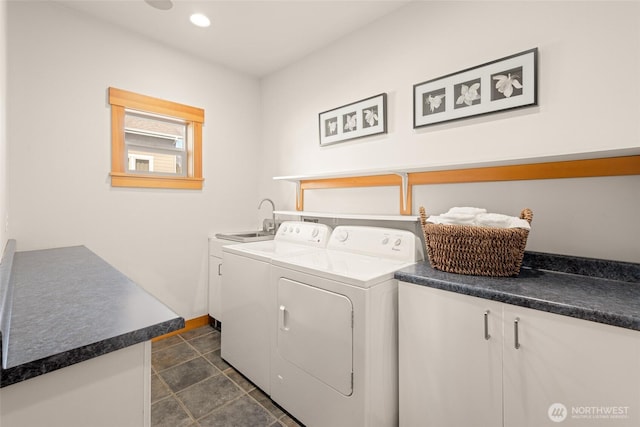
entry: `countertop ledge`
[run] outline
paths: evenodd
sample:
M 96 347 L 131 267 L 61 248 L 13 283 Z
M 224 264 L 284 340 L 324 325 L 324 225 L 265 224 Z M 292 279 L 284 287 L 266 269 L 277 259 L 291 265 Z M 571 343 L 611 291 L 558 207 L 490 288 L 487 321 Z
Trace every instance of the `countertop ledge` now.
M 532 252 L 527 252 L 519 275 L 515 277 L 489 277 L 454 274 L 433 269 L 427 260 L 397 271 L 394 277 L 401 281 L 463 294 L 571 317 L 634 330 L 640 330 L 640 264 L 584 258 Z
M 2 283 L 0 294 L 6 296 L 0 311 L 2 354 L 2 368 L 0 372 L 0 387 L 4 387 L 127 347 L 144 342 L 184 327 L 185 320 L 84 246 L 62 248 L 20 252 L 4 255 L 2 261 L 12 259 L 10 278 Z M 6 246 L 9 251 L 16 247 L 14 241 Z

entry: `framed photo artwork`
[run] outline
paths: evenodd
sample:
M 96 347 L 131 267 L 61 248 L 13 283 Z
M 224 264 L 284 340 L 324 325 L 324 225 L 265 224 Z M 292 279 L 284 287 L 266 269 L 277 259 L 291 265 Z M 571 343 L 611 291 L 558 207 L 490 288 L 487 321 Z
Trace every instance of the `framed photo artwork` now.
M 323 112 L 319 114 L 319 124 L 320 146 L 325 146 L 354 139 L 387 132 L 386 119 L 386 102 L 387 94 L 383 93 L 347 105 Z
M 529 50 L 414 85 L 413 90 L 414 129 L 425 126 L 507 110 L 537 105 L 537 47 Z

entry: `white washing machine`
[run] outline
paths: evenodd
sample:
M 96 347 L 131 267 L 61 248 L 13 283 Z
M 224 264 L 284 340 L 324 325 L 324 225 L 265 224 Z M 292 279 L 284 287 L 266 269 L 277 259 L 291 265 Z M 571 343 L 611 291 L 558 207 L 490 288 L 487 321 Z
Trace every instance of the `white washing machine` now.
M 274 325 L 275 314 L 270 303 L 270 279 L 271 259 L 276 256 L 284 258 L 326 247 L 332 229 L 326 225 L 305 222 L 287 221 L 282 223 L 273 240 L 223 246 L 222 306 L 221 356 L 266 393 L 270 393 L 270 338 Z
M 271 289 L 274 307 L 277 312 L 277 328 L 272 337 L 271 398 L 309 427 L 353 427 L 398 426 L 397 282 L 393 277 L 395 271 L 424 258 L 420 239 L 408 231 L 373 227 L 341 226 L 335 228 L 325 250 L 283 258 L 273 258 Z

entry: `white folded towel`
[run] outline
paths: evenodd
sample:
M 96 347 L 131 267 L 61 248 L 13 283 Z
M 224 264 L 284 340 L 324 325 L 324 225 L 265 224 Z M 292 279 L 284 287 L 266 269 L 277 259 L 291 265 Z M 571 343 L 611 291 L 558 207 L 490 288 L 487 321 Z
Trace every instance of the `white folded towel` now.
M 482 208 L 470 207 L 453 207 L 446 213 L 449 214 L 462 214 L 475 215 L 488 212 L 487 211 L 487 210 Z
M 463 221 L 472 220 L 477 216 L 474 214 L 454 213 L 446 213 L 439 216 L 446 218 L 454 220 L 458 220 Z
M 494 213 L 484 213 L 476 215 L 476 225 L 500 228 L 508 228 L 511 222 L 512 217 L 505 215 Z
M 448 217 L 444 215 L 438 216 L 430 216 L 426 221 L 436 224 L 441 224 L 464 225 L 475 225 L 475 217 L 473 217 L 466 219 L 452 217 Z
M 475 221 L 476 213 L 470 209 L 472 208 L 452 208 L 447 213 L 436 216 L 431 216 L 427 221 L 439 224 L 458 224 L 474 225 Z M 453 211 L 451 210 L 456 209 L 456 211 L 451 212 Z
M 511 217 L 511 222 L 507 228 L 521 228 L 530 230 L 531 228 L 530 223 L 526 220 L 521 218 L 515 217 Z
M 517 217 L 494 213 L 487 213 L 485 209 L 469 207 L 455 207 L 450 209 L 447 213 L 427 218 L 427 222 L 436 224 L 459 225 L 470 225 L 501 228 L 519 228 L 530 229 L 530 225 L 528 221 Z

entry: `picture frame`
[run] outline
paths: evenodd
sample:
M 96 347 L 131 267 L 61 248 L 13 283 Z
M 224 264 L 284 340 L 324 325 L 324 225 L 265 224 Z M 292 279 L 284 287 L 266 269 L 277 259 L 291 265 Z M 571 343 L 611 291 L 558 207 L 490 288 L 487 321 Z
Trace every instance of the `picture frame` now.
M 538 49 L 537 47 L 477 66 L 413 85 L 413 129 L 471 117 L 537 105 L 537 63 Z
M 378 134 L 383 134 L 387 132 L 387 116 L 386 111 L 387 93 L 382 93 L 377 95 L 330 110 L 319 113 L 319 138 L 320 146 L 325 146 L 346 141 Z

